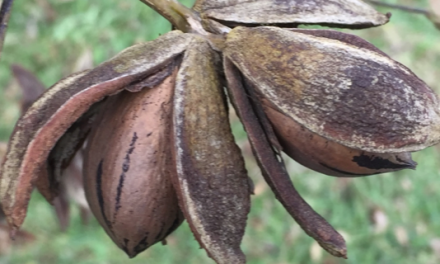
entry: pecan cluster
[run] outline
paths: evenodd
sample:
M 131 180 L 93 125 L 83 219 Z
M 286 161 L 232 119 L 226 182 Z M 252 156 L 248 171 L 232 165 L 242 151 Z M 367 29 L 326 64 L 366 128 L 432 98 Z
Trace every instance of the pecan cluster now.
M 362 28 L 384 24 L 391 16 L 378 13 L 360 0 L 254 0 L 200 0 L 189 10 L 173 0 L 142 0 L 169 20 L 176 29 L 153 41 L 132 46 L 93 69 L 75 74 L 60 81 L 44 93 L 27 111 L 16 125 L 1 172 L 0 195 L 5 214 L 14 231 L 20 227 L 25 217 L 30 194 L 35 185 L 50 202 L 59 194 L 59 184 L 64 170 L 78 149 L 86 142 L 83 174 L 86 196 L 92 211 L 113 241 L 131 257 L 162 240 L 186 220 L 199 243 L 217 263 L 245 263 L 246 259 L 240 247 L 249 211 L 252 188 L 240 150 L 234 142 L 228 118 L 228 98 L 240 117 L 263 175 L 278 199 L 302 228 L 333 256 L 346 257 L 346 246 L 343 237 L 302 199 L 295 189 L 285 168 L 281 154 L 282 150 L 301 164 L 324 174 L 341 177 L 363 176 L 416 167 L 410 153 L 438 143 L 440 123 L 438 96 L 408 69 L 359 37 L 331 30 L 309 30 L 296 28 L 301 24 L 315 24 L 339 27 Z

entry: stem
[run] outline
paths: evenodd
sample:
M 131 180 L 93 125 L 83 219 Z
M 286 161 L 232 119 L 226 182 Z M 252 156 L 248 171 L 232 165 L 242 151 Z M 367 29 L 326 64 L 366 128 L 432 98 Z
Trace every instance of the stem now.
M 4 0 L 2 3 L 0 10 L 0 57 L 1 55 L 1 54 L 5 37 L 8 23 L 10 16 L 11 11 L 13 2 L 15 0 Z
M 372 4 L 379 6 L 387 7 L 412 13 L 425 15 L 425 16 L 429 15 L 429 11 L 425 9 L 413 7 L 405 6 L 403 5 L 386 3 L 374 0 L 366 0 Z
M 193 32 L 193 26 L 187 20 L 191 18 L 194 20 L 198 21 L 200 20 L 194 12 L 190 9 L 184 6 L 175 0 L 139 0 L 149 6 L 156 11 L 161 15 L 167 19 L 173 26 L 180 30 L 184 32 Z

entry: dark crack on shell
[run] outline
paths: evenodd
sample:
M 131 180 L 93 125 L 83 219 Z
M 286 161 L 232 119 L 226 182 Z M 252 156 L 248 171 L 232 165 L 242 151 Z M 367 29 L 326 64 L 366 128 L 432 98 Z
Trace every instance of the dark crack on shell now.
M 133 135 L 129 148 L 126 153 L 122 167 L 122 172 L 120 176 L 119 181 L 117 188 L 117 195 L 115 199 L 116 201 L 115 207 L 115 211 L 113 219 L 116 219 L 116 216 L 118 212 L 121 207 L 120 203 L 120 199 L 122 194 L 122 190 L 124 185 L 124 181 L 126 176 L 126 174 L 129 170 L 130 166 L 130 156 L 133 152 L 135 148 L 135 144 L 138 138 L 138 137 L 135 131 Z
M 104 199 L 102 189 L 102 181 L 103 167 L 102 169 L 104 159 L 101 159 L 101 160 L 99 163 L 96 174 L 96 192 L 98 197 L 98 201 L 101 213 L 102 216 L 105 222 L 109 229 L 110 231 L 112 228 L 112 224 L 108 219 L 105 213 L 104 206 Z

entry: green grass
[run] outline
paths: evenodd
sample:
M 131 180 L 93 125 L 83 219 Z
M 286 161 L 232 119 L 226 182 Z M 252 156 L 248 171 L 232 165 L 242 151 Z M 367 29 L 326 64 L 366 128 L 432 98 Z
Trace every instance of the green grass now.
M 404 263 L 440 263 L 440 252 L 433 251 L 432 242 L 440 237 L 440 177 L 439 154 L 434 147 L 414 154 L 414 158 L 419 164 L 417 170 L 346 180 L 324 176 L 304 168 L 292 161 L 288 161 L 289 171 L 298 190 L 309 203 L 347 238 L 349 260 L 336 259 L 319 249 L 314 241 L 304 233 L 285 211 L 264 182 L 249 151 L 249 147 L 240 124 L 234 123 L 234 131 L 244 151 L 249 172 L 255 183 L 257 194 L 252 197 L 252 209 L 242 246 L 250 264 L 320 263 L 324 264 L 349 263 L 375 264 Z M 19 63 L 32 71 L 48 86 L 74 71 L 79 57 L 87 51 L 91 52 L 94 66 L 101 63 L 121 50 L 138 42 L 151 40 L 170 30 L 170 25 L 162 18 L 138 1 L 90 1 L 84 0 L 68 1 L 42 0 L 38 1 L 16 1 L 0 65 L 0 140 L 7 140 L 19 115 L 17 100 L 19 95 L 9 70 L 10 63 Z M 59 231 L 53 210 L 38 193 L 34 193 L 23 229 L 32 232 L 37 240 L 25 246 L 14 247 L 10 253 L 0 257 L 0 263 L 192 263 L 213 263 L 200 248 L 185 223 L 169 237 L 167 247 L 159 243 L 130 261 L 113 243 L 94 219 L 86 226 L 81 224 L 78 210 L 73 206 L 71 225 L 65 234 Z M 440 91 L 439 75 L 440 71 L 440 34 L 425 17 L 395 11 L 390 23 L 382 27 L 359 31 L 343 30 L 362 36 L 411 69 L 434 89 Z M 377 225 L 372 219 L 373 212 L 383 212 L 389 223 L 381 232 L 377 231 Z M 400 3 L 422 7 L 427 7 L 427 1 L 405 0 Z

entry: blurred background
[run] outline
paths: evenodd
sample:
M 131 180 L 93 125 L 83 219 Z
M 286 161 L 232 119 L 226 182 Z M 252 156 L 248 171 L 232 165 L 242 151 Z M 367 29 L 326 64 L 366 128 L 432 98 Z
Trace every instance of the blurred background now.
M 346 238 L 349 260 L 336 259 L 325 252 L 301 230 L 276 199 L 262 178 L 253 158 L 244 131 L 232 112 L 234 134 L 246 158 L 248 171 L 255 184 L 255 194 L 252 198 L 252 209 L 242 246 L 250 264 L 317 263 L 333 264 L 342 263 L 440 263 L 440 157 L 436 146 L 412 155 L 419 164 L 417 169 L 362 178 L 348 179 L 333 178 L 313 172 L 286 158 L 290 174 L 296 187 L 309 204 L 329 221 Z M 0 64 L 0 141 L 7 141 L 20 112 L 21 91 L 17 82 L 12 76 L 10 66 L 17 63 L 35 74 L 45 87 L 49 87 L 61 78 L 79 70 L 93 67 L 108 59 L 123 49 L 137 43 L 154 39 L 171 29 L 169 23 L 139 1 L 117 0 L 96 1 L 80 0 L 37 0 L 15 2 Z M 199 246 L 185 223 L 167 239 L 168 245 L 157 244 L 131 260 L 120 249 L 115 246 L 93 217 L 84 226 L 79 207 L 72 203 L 70 224 L 66 231 L 62 232 L 53 208 L 36 191 L 31 201 L 27 217 L 23 227 L 24 232 L 13 244 L 9 241 L 6 228 L 0 227 L 0 263 L 95 263 L 214 263 Z M 395 59 L 407 66 L 436 91 L 440 92 L 440 33 L 426 17 L 386 8 L 376 8 L 382 12 L 392 12 L 391 22 L 382 27 L 358 31 L 342 30 L 360 36 L 371 42 Z M 382 0 L 386 2 L 428 8 L 428 0 Z M 186 0 L 185 5 L 191 6 L 191 1 Z

